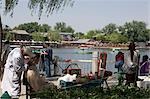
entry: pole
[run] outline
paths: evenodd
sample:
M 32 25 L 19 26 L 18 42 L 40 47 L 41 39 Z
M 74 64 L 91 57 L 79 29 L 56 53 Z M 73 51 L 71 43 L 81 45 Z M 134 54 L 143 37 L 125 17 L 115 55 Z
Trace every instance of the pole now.
M 93 51 L 92 60 L 92 73 L 95 74 L 95 72 L 98 72 L 97 67 L 98 69 L 98 55 L 99 55 L 97 51 L 95 51 L 94 53 Z
M 1 14 L 0 16 L 0 57 L 1 57 L 2 49 L 2 36 L 3 32 L 2 27 Z M 1 58 L 0 59 L 1 62 Z
M 0 79 L 2 76 L 2 62 L 1 58 L 2 50 L 2 38 L 3 32 L 2 27 L 1 14 L 0 16 Z

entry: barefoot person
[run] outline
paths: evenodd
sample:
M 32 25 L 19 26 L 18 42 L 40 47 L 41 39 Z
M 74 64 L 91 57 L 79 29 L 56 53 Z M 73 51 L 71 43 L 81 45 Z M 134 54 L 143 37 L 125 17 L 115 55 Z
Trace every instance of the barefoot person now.
M 32 57 L 35 55 L 33 54 L 32 53 L 30 47 L 26 47 L 22 46 L 19 48 L 15 48 L 10 52 L 6 61 L 6 63 L 4 67 L 4 73 L 1 86 L 2 90 L 2 92 L 3 94 L 6 90 L 8 93 L 12 98 L 13 99 L 13 98 L 18 99 L 20 94 L 21 84 L 21 77 L 22 71 L 25 71 L 27 67 L 28 66 L 24 64 L 24 56 L 28 56 Z

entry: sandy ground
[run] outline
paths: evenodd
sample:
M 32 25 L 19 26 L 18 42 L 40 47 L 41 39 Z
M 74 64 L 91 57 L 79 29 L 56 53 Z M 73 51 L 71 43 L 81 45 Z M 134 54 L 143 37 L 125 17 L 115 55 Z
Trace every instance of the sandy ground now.
M 25 87 L 24 85 L 21 86 L 22 90 L 21 88 L 21 94 L 24 94 L 18 99 L 26 99 L 25 92 L 26 92 Z M 2 95 L 2 91 L 0 87 L 0 98 Z M 0 81 L 0 85 L 1 87 L 1 83 Z

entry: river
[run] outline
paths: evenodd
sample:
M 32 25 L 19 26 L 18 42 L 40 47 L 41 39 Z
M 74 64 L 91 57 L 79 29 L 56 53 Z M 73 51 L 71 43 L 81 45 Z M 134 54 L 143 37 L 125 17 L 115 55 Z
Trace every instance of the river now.
M 92 54 L 91 54 L 94 50 L 95 51 L 106 52 L 107 54 L 107 61 L 106 66 L 107 70 L 114 72 L 117 71 L 116 68 L 114 68 L 115 55 L 117 54 L 117 51 L 114 51 L 114 52 L 110 49 L 93 49 L 83 50 L 75 48 L 59 48 L 57 49 L 53 49 L 53 56 L 58 56 L 62 59 L 66 59 L 67 61 L 67 59 L 76 60 L 91 60 L 92 58 Z M 91 70 L 92 66 L 92 63 L 80 63 L 82 62 L 78 63 L 80 62 L 76 63 L 80 66 L 78 67 L 81 68 L 82 72 L 82 74 L 86 74 L 90 72 L 92 69 Z M 141 55 L 140 60 L 141 60 L 143 55 L 148 55 L 150 58 L 150 49 L 139 49 L 140 57 Z M 69 64 L 67 63 L 62 62 L 64 63 L 59 63 L 59 66 L 61 67 L 60 69 L 60 73 L 61 71 L 61 68 L 64 68 L 63 69 Z M 120 51 L 124 52 L 125 56 L 127 52 L 128 51 L 123 49 Z M 91 52 L 90 54 L 89 52 Z M 88 51 L 88 54 L 87 53 Z

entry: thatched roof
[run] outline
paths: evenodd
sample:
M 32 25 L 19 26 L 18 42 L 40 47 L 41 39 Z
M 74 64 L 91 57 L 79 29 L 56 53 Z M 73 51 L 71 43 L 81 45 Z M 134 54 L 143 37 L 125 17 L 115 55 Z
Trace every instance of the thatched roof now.
M 29 35 L 29 33 L 24 30 L 14 30 L 10 31 L 11 33 L 20 34 L 24 34 Z

